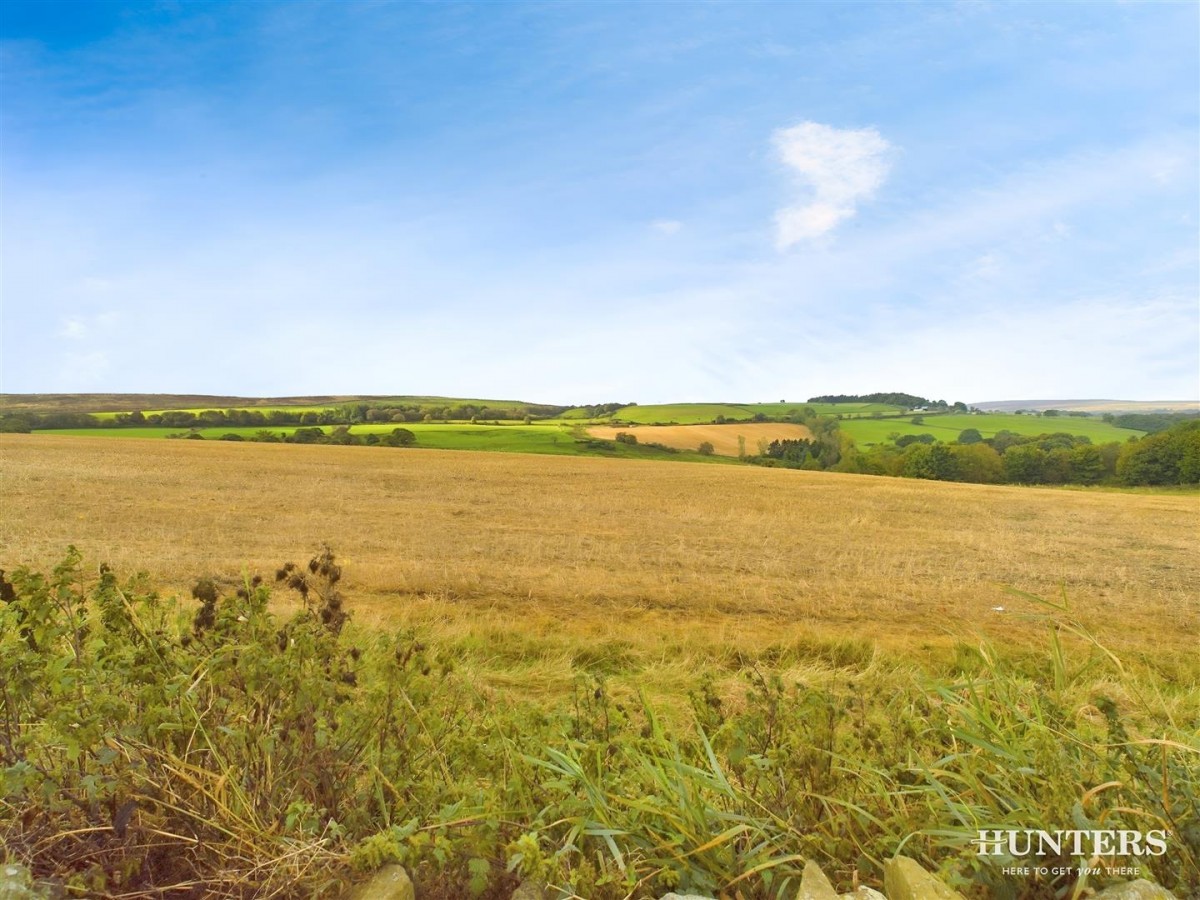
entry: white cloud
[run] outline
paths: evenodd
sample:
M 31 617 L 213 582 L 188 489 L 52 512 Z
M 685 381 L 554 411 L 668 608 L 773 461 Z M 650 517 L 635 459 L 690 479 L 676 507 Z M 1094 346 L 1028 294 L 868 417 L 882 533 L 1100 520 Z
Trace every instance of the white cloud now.
M 651 222 L 651 227 L 660 233 L 664 235 L 670 236 L 678 233 L 683 226 L 682 222 L 675 220 L 662 219 Z
M 775 218 L 777 229 L 776 243 L 780 250 L 829 233 L 841 222 L 855 215 L 857 204 L 873 196 L 886 177 L 890 165 L 886 157 L 891 145 L 874 128 L 858 129 L 840 129 L 814 122 L 805 122 L 776 131 L 773 140 L 781 160 L 796 173 L 798 181 L 812 193 L 809 200 L 780 209 Z
M 118 320 L 118 314 L 112 311 L 106 311 L 91 316 L 83 315 L 75 315 L 64 317 L 61 321 L 61 327 L 57 336 L 71 340 L 81 340 L 94 338 L 98 335 L 111 331 Z

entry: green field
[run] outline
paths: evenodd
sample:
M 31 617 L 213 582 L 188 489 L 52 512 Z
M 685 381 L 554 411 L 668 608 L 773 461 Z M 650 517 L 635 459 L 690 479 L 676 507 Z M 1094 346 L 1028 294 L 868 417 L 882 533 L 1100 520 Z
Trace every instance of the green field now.
M 930 434 L 945 442 L 954 441 L 962 430 L 976 427 L 985 439 L 1004 429 L 1022 435 L 1062 432 L 1089 437 L 1094 443 L 1123 442 L 1143 433 L 1116 427 L 1095 418 L 1063 417 L 1052 418 L 999 413 L 974 415 L 970 414 L 923 415 L 923 424 L 913 425 L 910 417 L 858 418 L 844 416 L 870 413 L 877 404 L 815 405 L 823 415 L 835 410 L 842 412 L 841 430 L 862 447 L 889 441 L 889 434 Z M 437 449 L 482 450 L 568 455 L 597 455 L 644 458 L 655 455 L 653 448 L 619 444 L 611 451 L 581 444 L 575 430 L 583 420 L 558 419 L 527 425 L 520 423 L 488 425 L 463 422 L 359 424 L 351 427 L 351 434 L 386 434 L 401 426 L 417 435 L 417 446 Z M 718 414 L 730 419 L 747 419 L 757 412 L 776 416 L 788 413 L 793 406 L 776 404 L 679 404 L 655 406 L 632 406 L 618 412 L 617 419 L 642 424 L 665 423 L 698 424 L 711 422 Z M 162 438 L 187 433 L 187 429 L 160 427 L 95 428 L 50 430 L 39 433 L 120 438 Z M 248 439 L 264 430 L 283 436 L 296 431 L 294 426 L 220 426 L 196 430 L 204 439 L 213 440 L 234 433 Z M 660 454 L 663 458 L 713 460 L 691 452 Z M 328 434 L 334 426 L 320 426 Z
M 1093 443 L 1123 442 L 1132 437 L 1141 437 L 1143 432 L 1116 427 L 1096 418 L 1066 417 L 1049 417 L 997 413 L 993 414 L 916 414 L 924 419 L 923 424 L 915 425 L 911 423 L 912 415 L 896 418 L 842 420 L 841 430 L 850 436 L 861 446 L 887 442 L 891 434 L 930 434 L 944 442 L 955 441 L 962 429 L 976 428 L 984 438 L 991 437 L 1003 429 L 1022 435 L 1035 435 L 1060 432 L 1089 437 Z
M 878 412 L 885 415 L 895 415 L 901 411 L 898 407 L 879 403 L 796 403 L 786 402 L 784 403 L 767 403 L 745 404 L 744 407 L 752 412 L 761 412 L 768 416 L 775 417 L 791 415 L 794 411 L 809 409 L 821 415 L 851 417 L 868 415 Z
M 642 459 L 660 459 L 730 463 L 730 459 L 684 451 L 673 453 L 645 445 L 614 444 L 611 448 L 595 443 L 587 443 L 568 426 L 551 422 L 536 424 L 477 425 L 451 422 L 447 423 L 387 423 L 355 425 L 349 430 L 354 435 L 387 434 L 397 427 L 403 427 L 417 435 L 416 448 L 534 453 L 539 454 L 598 456 Z M 154 427 L 101 428 L 43 430 L 38 434 L 135 439 L 166 439 L 174 435 L 189 434 L 187 429 Z M 295 427 L 221 426 L 195 430 L 205 440 L 219 440 L 223 435 L 236 434 L 249 440 L 263 430 L 282 437 L 293 434 Z M 328 434 L 337 426 L 313 426 Z
M 445 449 L 492 450 L 551 453 L 575 453 L 575 439 L 569 430 L 561 426 L 489 425 L 472 425 L 468 423 L 407 423 L 402 426 L 394 423 L 354 425 L 350 428 L 352 435 L 387 434 L 401 426 L 417 435 L 417 446 Z M 164 439 L 174 435 L 189 433 L 188 429 L 155 427 L 101 428 L 50 430 L 38 433 L 78 436 L 125 438 L 151 438 Z M 236 434 L 248 439 L 263 431 L 282 436 L 290 435 L 297 430 L 294 426 L 263 427 L 259 426 L 219 426 L 195 430 L 205 440 L 216 440 L 227 434 Z M 336 426 L 313 426 L 328 434 Z
M 895 415 L 898 408 L 881 404 L 861 403 L 839 404 L 778 403 L 720 404 L 696 403 L 641 405 L 625 407 L 608 416 L 599 418 L 639 424 L 708 424 L 721 415 L 730 420 L 747 420 L 759 413 L 772 418 L 788 416 L 808 408 L 822 415 L 860 416 L 878 412 Z

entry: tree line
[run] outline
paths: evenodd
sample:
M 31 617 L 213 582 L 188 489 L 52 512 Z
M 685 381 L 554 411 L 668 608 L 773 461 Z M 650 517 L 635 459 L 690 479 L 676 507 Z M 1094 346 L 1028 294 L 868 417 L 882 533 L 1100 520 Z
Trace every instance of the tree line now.
M 966 404 L 959 402 L 949 404 L 943 400 L 932 401 L 926 398 L 901 392 L 887 392 L 862 395 L 825 395 L 811 398 L 806 402 L 813 403 L 840 404 L 845 403 L 874 403 L 902 407 L 906 409 L 913 409 L 922 407 L 948 409 L 961 407 L 963 412 L 967 410 Z
M 117 413 L 113 418 L 101 418 L 93 414 L 73 412 L 25 412 L 0 416 L 0 432 L 30 432 L 35 430 L 128 427 L 160 427 L 186 429 L 190 428 L 331 426 L 448 420 L 471 421 L 527 420 L 558 416 L 572 407 L 533 404 L 499 407 L 468 403 L 446 404 L 380 404 L 355 403 L 318 410 L 273 409 L 269 410 L 237 408 L 196 411 L 176 410 L 148 413 L 137 411 Z
M 823 417 L 824 422 L 809 424 L 814 440 L 776 440 L 760 448 L 760 454 L 748 460 L 760 465 L 976 483 L 1162 486 L 1200 484 L 1200 419 L 1186 418 L 1163 431 L 1126 441 L 1094 444 L 1089 437 L 1060 432 L 1030 436 L 1003 430 L 985 439 L 976 428 L 964 429 L 954 442 L 940 442 L 932 434 L 896 435 L 889 441 L 860 450 L 849 436 L 839 433 L 836 420 Z
M 401 427 L 394 428 L 389 432 L 381 434 L 373 433 L 359 434 L 351 433 L 349 425 L 338 425 L 327 433 L 320 427 L 300 427 L 289 433 L 261 430 L 249 435 L 230 433 L 219 436 L 216 440 L 239 442 L 285 443 L 304 444 L 328 444 L 350 446 L 408 447 L 416 443 L 416 436 L 411 430 Z M 205 439 L 198 431 L 193 430 L 188 432 L 168 435 L 167 438 L 197 440 Z

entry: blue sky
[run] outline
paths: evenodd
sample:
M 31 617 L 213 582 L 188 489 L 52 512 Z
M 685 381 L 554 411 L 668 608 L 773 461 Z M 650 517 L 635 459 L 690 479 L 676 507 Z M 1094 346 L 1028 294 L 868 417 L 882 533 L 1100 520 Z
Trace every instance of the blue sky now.
M 0 288 L 3 391 L 147 391 L 266 395 L 322 393 L 438 394 L 564 402 L 802 399 L 816 394 L 900 390 L 951 400 L 1059 398 L 1193 399 L 1200 395 L 1200 8 L 1194 3 L 765 3 L 7 2 L 0 9 Z

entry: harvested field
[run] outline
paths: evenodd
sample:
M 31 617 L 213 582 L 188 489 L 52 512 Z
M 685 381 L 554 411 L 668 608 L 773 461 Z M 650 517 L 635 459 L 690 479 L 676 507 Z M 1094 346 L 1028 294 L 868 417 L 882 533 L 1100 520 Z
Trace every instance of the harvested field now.
M 600 426 L 589 428 L 588 433 L 593 437 L 611 440 L 620 432 L 633 434 L 643 443 L 655 442 L 669 447 L 695 451 L 703 441 L 711 443 L 717 455 L 739 456 L 739 436 L 744 439 L 744 451 L 751 454 L 757 453 L 759 441 L 811 439 L 812 435 L 807 426 L 790 423 L 767 423 L 679 425 L 654 426 L 650 425 L 618 427 Z
M 612 656 L 614 665 L 668 691 L 691 680 L 697 663 L 769 652 L 789 658 L 849 642 L 856 653 L 878 650 L 919 658 L 946 656 L 956 643 L 988 637 L 1015 648 L 1044 642 L 1045 626 L 1030 618 L 1037 606 L 1005 594 L 1005 585 L 1049 597 L 1068 596 L 1075 613 L 1116 649 L 1184 663 L 1200 641 L 1200 505 L 1195 494 L 1118 493 L 957 484 L 773 469 L 429 450 L 382 452 L 368 448 L 4 435 L 0 440 L 0 567 L 53 565 L 73 543 L 93 566 L 107 560 L 123 573 L 145 568 L 166 589 L 184 591 L 198 574 L 270 573 L 284 560 L 304 561 L 325 540 L 345 564 L 350 603 L 358 622 L 421 626 L 494 662 L 496 675 L 544 688 L 570 684 L 572 662 L 580 652 Z

